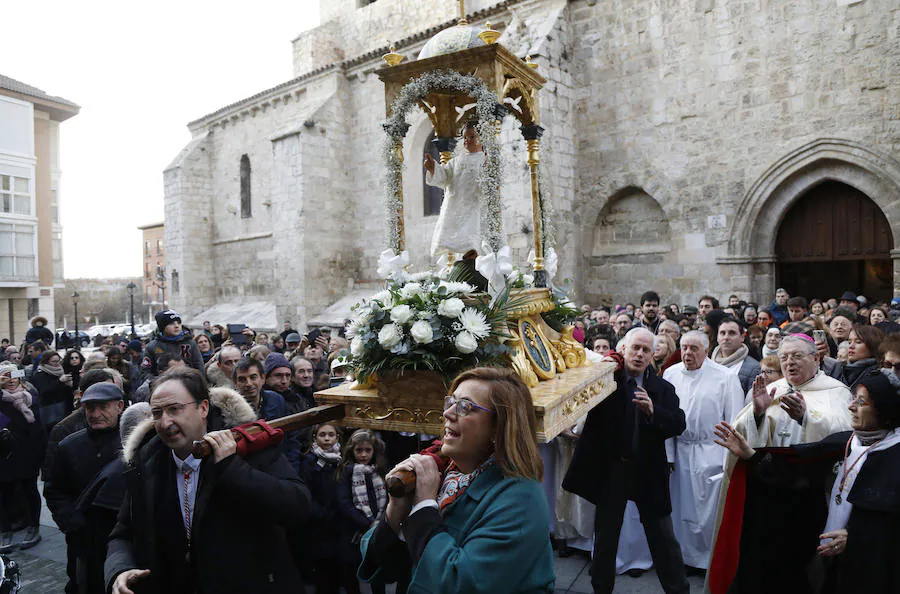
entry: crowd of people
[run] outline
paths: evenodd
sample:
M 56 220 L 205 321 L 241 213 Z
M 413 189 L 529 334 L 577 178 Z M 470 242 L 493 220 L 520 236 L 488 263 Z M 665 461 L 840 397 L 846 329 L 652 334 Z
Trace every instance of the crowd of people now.
M 394 582 L 397 591 L 482 592 L 545 592 L 554 589 L 552 546 L 560 555 L 589 554 L 594 592 L 612 592 L 616 574 L 638 575 L 653 565 L 665 592 L 689 592 L 688 574 L 705 574 L 711 592 L 896 592 L 900 586 L 900 503 L 895 462 L 900 424 L 900 299 L 874 304 L 849 292 L 836 299 L 809 301 L 780 289 L 764 307 L 730 296 L 726 305 L 707 295 L 695 305 L 663 305 L 658 293 L 646 291 L 635 305 L 584 308 L 573 333 L 597 359 L 616 362 L 616 391 L 549 444 L 538 444 L 529 390 L 512 371 L 487 367 L 458 376 L 445 403 L 442 455 L 415 453 L 437 436 L 349 429 L 329 422 L 286 434 L 278 447 L 238 452 L 231 429 L 257 419 L 270 420 L 316 407 L 315 392 L 349 379 L 349 354 L 343 328 L 319 327 L 300 333 L 287 321 L 279 334 L 207 322 L 188 330 L 174 310 L 157 313 L 157 332 L 146 342 L 121 336 L 102 339 L 92 353 L 53 350 L 45 320 L 35 319 L 23 346 L 3 344 L 0 377 L 0 554 L 32 547 L 40 541 L 40 478 L 53 519 L 67 538 L 67 592 L 297 592 L 303 582 L 323 593 L 358 592 L 362 578 L 378 593 Z M 416 473 L 416 486 L 403 497 L 388 496 L 385 477 L 390 468 Z M 194 442 L 203 440 L 213 452 L 209 458 L 194 458 Z M 790 569 L 773 573 L 758 570 L 770 562 Z M 843 460 L 837 479 L 829 471 Z

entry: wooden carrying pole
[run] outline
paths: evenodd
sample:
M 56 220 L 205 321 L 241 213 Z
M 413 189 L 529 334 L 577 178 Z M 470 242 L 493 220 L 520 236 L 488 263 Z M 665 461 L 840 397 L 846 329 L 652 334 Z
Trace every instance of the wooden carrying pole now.
M 345 416 L 343 403 L 318 406 L 303 412 L 267 421 L 268 425 L 275 429 L 280 429 L 286 433 L 325 422 L 343 418 Z M 212 449 L 208 442 L 204 440 L 194 441 L 192 453 L 195 458 L 205 458 L 212 454 Z M 259 426 L 250 426 L 246 430 L 250 436 L 263 431 Z M 239 434 L 232 431 L 236 440 L 243 439 Z

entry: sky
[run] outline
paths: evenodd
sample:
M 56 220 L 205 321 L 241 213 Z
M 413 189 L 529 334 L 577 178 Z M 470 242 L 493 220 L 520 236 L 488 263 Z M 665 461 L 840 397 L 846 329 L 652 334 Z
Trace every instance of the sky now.
M 60 165 L 62 172 L 59 192 L 65 278 L 108 278 L 141 275 L 141 234 L 137 226 L 163 221 L 163 171 L 190 139 L 186 124 L 217 109 L 293 78 L 291 41 L 303 31 L 318 25 L 319 0 L 257 0 L 249 2 L 198 0 L 159 0 L 154 3 L 89 0 L 44 0 L 40 2 L 12 2 L 3 4 L 3 33 L 0 37 L 0 73 L 79 104 L 81 112 L 61 125 Z

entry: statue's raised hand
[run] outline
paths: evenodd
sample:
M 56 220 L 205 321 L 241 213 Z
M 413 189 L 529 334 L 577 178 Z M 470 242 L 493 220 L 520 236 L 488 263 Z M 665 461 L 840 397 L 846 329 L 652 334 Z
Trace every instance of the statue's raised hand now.
M 426 154 L 424 164 L 425 169 L 433 176 L 435 167 L 435 162 L 433 158 L 430 154 Z

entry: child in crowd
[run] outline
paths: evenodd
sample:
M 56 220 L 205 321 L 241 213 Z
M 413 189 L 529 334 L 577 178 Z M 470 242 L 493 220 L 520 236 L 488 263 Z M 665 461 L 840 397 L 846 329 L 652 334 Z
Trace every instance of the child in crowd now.
M 313 566 L 305 569 L 314 571 L 314 581 L 317 594 L 337 594 L 342 585 L 348 594 L 360 591 L 355 570 L 344 566 L 340 546 L 340 530 L 335 527 L 339 517 L 337 496 L 341 460 L 339 434 L 336 426 L 325 423 L 313 428 L 313 445 L 302 461 L 301 472 L 312 497 L 310 522 L 303 532 L 315 535 L 315 542 L 306 547 L 309 551 L 303 556 Z
M 347 552 L 346 561 L 355 571 L 361 561 L 359 543 L 362 536 L 374 523 L 383 517 L 388 501 L 388 496 L 383 478 L 386 471 L 387 460 L 384 442 L 372 430 L 360 429 L 351 435 L 344 449 L 344 471 L 338 490 L 339 510 L 344 519 L 345 527 L 342 545 Z M 370 583 L 373 594 L 382 594 L 386 591 L 384 581 L 374 581 Z M 408 580 L 407 576 L 398 582 L 396 592 L 400 594 L 405 593 Z

